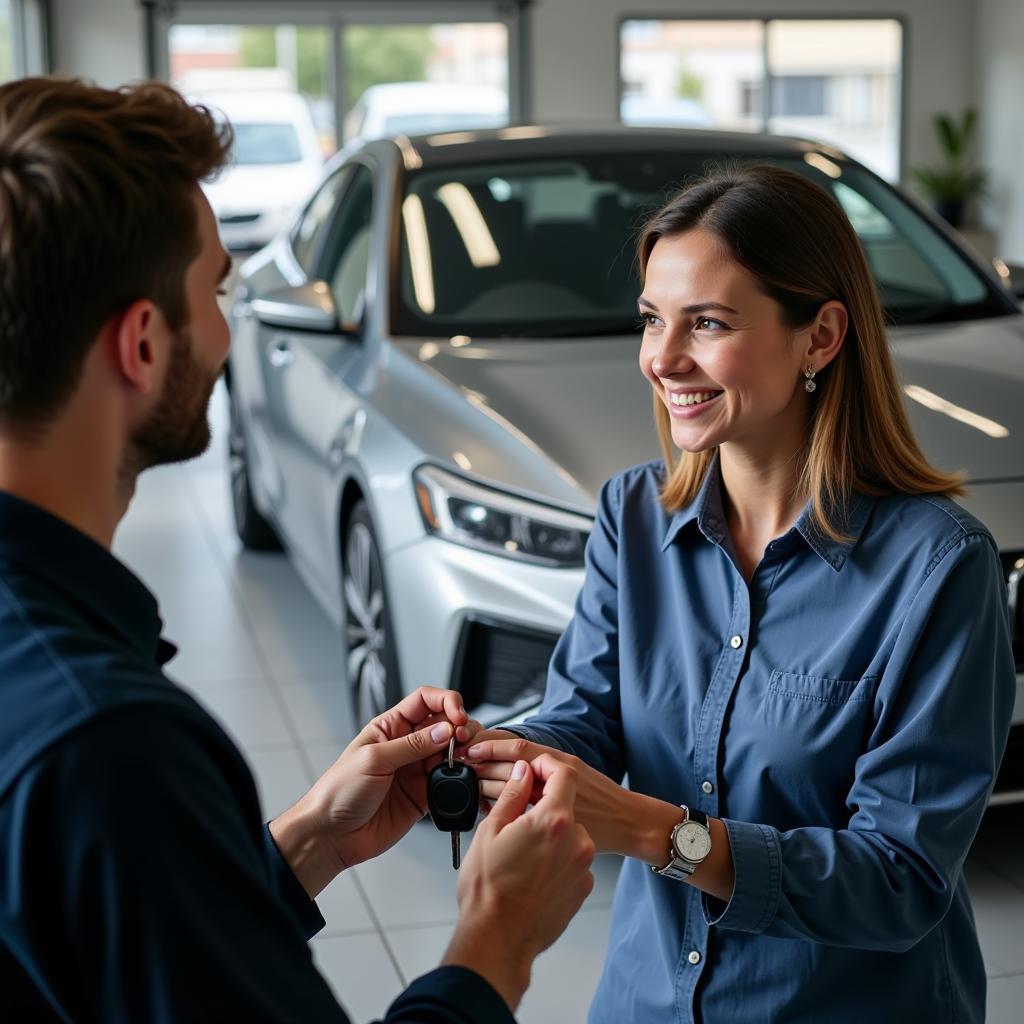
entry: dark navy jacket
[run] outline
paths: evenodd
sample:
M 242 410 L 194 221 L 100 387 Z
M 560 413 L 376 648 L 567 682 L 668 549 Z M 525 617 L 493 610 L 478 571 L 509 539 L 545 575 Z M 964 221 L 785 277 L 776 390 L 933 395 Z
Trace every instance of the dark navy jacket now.
M 157 602 L 141 582 L 110 553 L 62 521 L 29 504 L 0 491 L 0 1019 L 22 1022 L 344 1022 L 348 1019 L 314 966 L 306 940 L 325 924 L 276 848 L 262 820 L 254 781 L 238 749 L 200 705 L 161 673 L 174 648 L 161 638 Z M 448 966 L 418 979 L 396 1000 L 386 1022 L 500 1024 L 513 1020 L 502 1000 L 482 978 L 468 970 Z

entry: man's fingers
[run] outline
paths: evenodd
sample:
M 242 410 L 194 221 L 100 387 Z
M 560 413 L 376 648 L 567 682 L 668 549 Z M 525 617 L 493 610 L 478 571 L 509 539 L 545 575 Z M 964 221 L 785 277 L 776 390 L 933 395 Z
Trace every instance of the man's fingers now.
M 456 726 L 464 726 L 469 720 L 463 705 L 462 695 L 456 691 L 426 686 L 422 686 L 406 697 L 381 717 L 386 718 L 394 716 L 403 720 L 411 730 L 433 714 L 441 714 Z
M 365 757 L 371 774 L 389 774 L 403 767 L 433 756 L 443 751 L 452 736 L 452 725 L 446 721 L 440 721 L 428 728 L 417 730 L 396 739 L 372 743 L 363 748 L 362 756 Z
M 526 761 L 520 761 L 515 764 L 510 779 L 505 785 L 501 793 L 494 802 L 487 820 L 496 832 L 517 818 L 525 811 L 530 801 L 534 779 L 532 769 Z
M 544 753 L 531 762 L 531 767 L 535 775 L 538 785 L 542 785 L 541 797 L 536 803 L 536 809 L 567 810 L 572 812 L 576 791 L 576 770 L 549 753 Z

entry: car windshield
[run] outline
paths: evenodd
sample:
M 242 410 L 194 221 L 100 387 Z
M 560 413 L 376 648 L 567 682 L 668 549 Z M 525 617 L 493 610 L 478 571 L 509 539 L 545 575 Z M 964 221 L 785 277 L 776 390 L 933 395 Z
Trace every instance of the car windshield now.
M 621 333 L 636 330 L 639 283 L 635 267 L 636 229 L 677 185 L 729 160 L 727 154 L 677 153 L 601 154 L 422 170 L 408 176 L 402 207 L 396 334 L 417 336 L 542 337 Z M 892 323 L 920 323 L 1004 315 L 1007 309 L 983 275 L 889 186 L 862 168 L 814 154 L 770 161 L 799 171 L 831 192 L 846 211 L 865 249 L 887 315 Z
M 384 120 L 383 133 L 387 135 L 403 134 L 408 135 L 439 133 L 461 130 L 474 130 L 503 127 L 507 122 L 507 115 L 499 112 L 483 112 L 461 111 L 459 112 L 430 112 L 401 114 L 389 116 Z
M 294 127 L 288 123 L 269 123 L 233 122 L 235 136 L 231 159 L 238 165 L 262 165 L 299 163 L 302 159 L 300 143 Z

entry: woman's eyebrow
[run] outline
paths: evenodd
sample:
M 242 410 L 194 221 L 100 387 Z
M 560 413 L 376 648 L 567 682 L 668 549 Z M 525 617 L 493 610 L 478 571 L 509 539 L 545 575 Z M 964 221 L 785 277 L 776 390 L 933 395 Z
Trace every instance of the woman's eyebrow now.
M 722 303 L 712 302 L 706 302 L 685 306 L 680 308 L 679 312 L 686 314 L 698 314 L 716 310 L 724 311 L 738 316 L 738 311 L 732 307 Z M 637 299 L 638 306 L 657 311 L 656 305 L 648 300 L 641 296 Z

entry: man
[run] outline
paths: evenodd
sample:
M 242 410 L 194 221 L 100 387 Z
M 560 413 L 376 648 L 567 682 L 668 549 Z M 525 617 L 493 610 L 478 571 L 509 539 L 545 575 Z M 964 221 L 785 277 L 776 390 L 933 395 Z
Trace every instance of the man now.
M 211 718 L 161 671 L 174 649 L 161 639 L 156 600 L 108 550 L 142 469 L 195 456 L 209 444 L 206 405 L 228 351 L 229 335 L 216 299 L 229 267 L 211 211 L 196 183 L 224 164 L 231 134 L 165 86 L 146 84 L 113 92 L 70 81 L 27 79 L 0 88 L 0 1014 L 11 1021 L 346 1021 L 313 962 L 305 940 L 324 925 L 313 899 L 336 874 L 393 846 L 424 813 L 427 774 L 454 731 L 461 742 L 475 734 L 457 693 L 422 688 L 365 728 L 309 793 L 265 829 L 253 781 L 241 755 Z M 554 761 L 523 763 L 478 832 L 459 879 L 459 922 L 442 967 L 413 983 L 390 1008 L 386 1021 L 510 1021 L 537 954 L 557 938 L 590 889 L 593 843 L 573 818 L 574 776 Z M 535 782 L 544 794 L 527 810 Z

